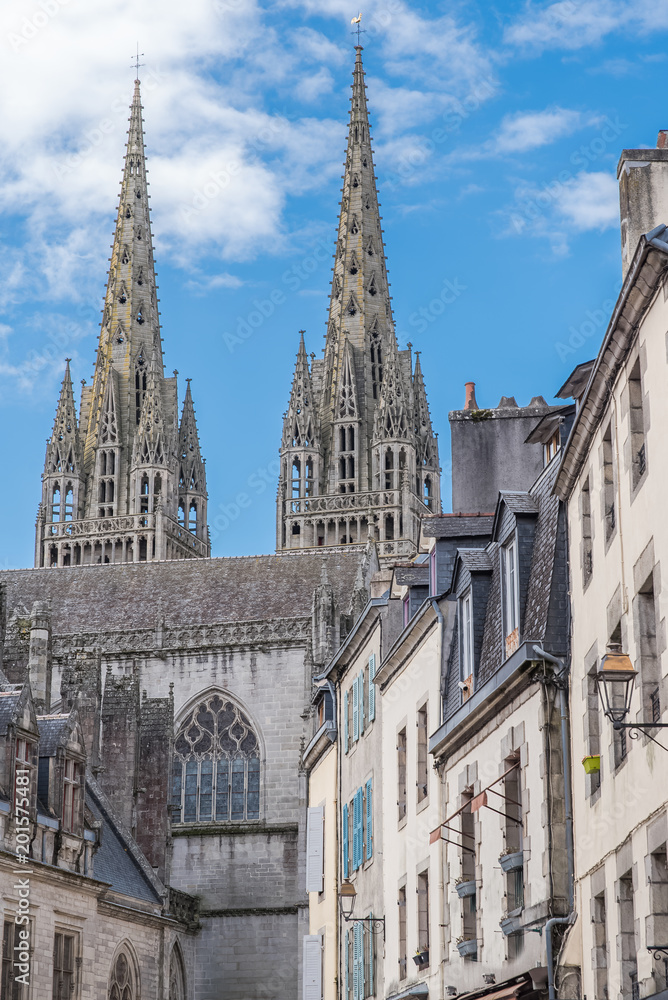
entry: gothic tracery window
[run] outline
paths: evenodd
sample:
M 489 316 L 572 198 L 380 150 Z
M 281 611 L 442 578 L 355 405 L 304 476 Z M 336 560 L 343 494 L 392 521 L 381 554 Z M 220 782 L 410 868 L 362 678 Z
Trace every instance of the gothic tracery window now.
M 172 797 L 172 820 L 176 823 L 210 822 L 255 820 L 259 818 L 260 763 L 258 739 L 249 720 L 238 707 L 214 692 L 197 704 L 193 711 L 180 727 L 175 740 L 174 749 Z
M 177 946 L 175 946 L 172 951 L 170 959 L 169 986 L 169 1000 L 185 1000 L 185 978 L 182 961 L 178 952 Z
M 109 991 L 109 1000 L 135 1000 L 136 996 L 136 987 L 134 974 L 129 958 L 123 950 L 117 957 L 113 968 Z

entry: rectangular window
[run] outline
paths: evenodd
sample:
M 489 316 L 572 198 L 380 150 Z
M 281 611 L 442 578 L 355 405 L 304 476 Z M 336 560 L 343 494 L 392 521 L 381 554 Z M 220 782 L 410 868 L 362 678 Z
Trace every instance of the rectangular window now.
M 399 979 L 402 980 L 406 979 L 407 973 L 407 937 L 406 888 L 405 885 L 398 889 L 398 920 L 399 942 L 399 955 L 398 959 L 399 969 Z
M 360 735 L 362 735 L 364 731 L 365 713 L 365 693 L 364 670 L 362 670 L 359 674 L 357 679 L 360 723 Z
M 23 790 L 22 794 L 27 795 L 30 799 L 32 805 L 35 782 L 36 769 L 35 764 L 35 743 L 22 739 L 16 739 L 16 771 L 28 772 L 29 784 L 21 786 Z M 15 781 L 14 794 L 14 799 L 17 786 Z
M 375 654 L 371 654 L 368 663 L 368 713 L 369 721 L 375 720 L 375 703 L 376 687 L 375 683 L 376 663 L 376 658 Z
M 81 784 L 81 767 L 73 760 L 66 758 L 64 763 L 63 786 L 63 806 L 62 813 L 63 829 L 69 832 L 79 832 L 79 819 Z
M 431 550 L 429 557 L 430 579 L 430 596 L 436 596 L 437 592 L 437 567 L 436 548 Z
M 560 432 L 558 429 L 544 445 L 544 464 L 546 467 L 559 451 L 561 447 L 561 437 Z
M 306 892 L 322 892 L 324 887 L 324 807 L 310 807 L 307 812 L 306 879 Z
M 505 644 L 505 654 L 506 658 L 516 650 L 519 644 L 519 591 L 517 547 L 517 539 L 514 535 L 512 540 L 501 549 L 501 562 L 503 585 L 503 609 Z
M 472 682 L 474 670 L 474 655 L 472 611 L 472 600 L 470 591 L 460 600 L 461 641 L 460 639 L 461 656 L 460 679 L 464 682 Z
M 54 938 L 53 963 L 53 1000 L 65 1000 L 73 995 L 75 987 L 74 969 L 75 963 L 76 935 L 63 932 L 56 932 Z
M 14 965 L 16 951 L 24 941 L 20 936 L 21 929 L 29 929 L 29 925 L 17 925 L 14 920 L 5 919 L 3 926 L 2 959 L 2 967 L 0 987 L 0 997 L 4 1000 L 27 1000 L 28 994 L 28 985 L 16 981 Z
M 348 753 L 349 747 L 349 693 L 347 689 L 343 694 L 342 712 L 343 720 L 343 731 L 344 753 Z
M 429 952 L 429 874 L 427 870 L 418 875 L 417 882 L 418 908 L 418 946 L 421 951 Z
M 523 818 L 521 780 L 521 773 L 519 765 L 519 755 L 514 756 L 505 760 L 504 769 L 509 771 L 504 780 L 505 844 L 505 851 L 512 854 L 521 854 L 523 850 Z M 509 912 L 523 908 L 524 904 L 524 871 L 523 858 L 519 857 L 516 868 L 506 874 L 506 885 L 507 907 Z
M 632 488 L 635 489 L 641 482 L 646 472 L 647 464 L 646 444 L 645 435 L 640 361 L 638 358 L 629 376 L 628 384 L 629 406 L 629 424 L 631 444 L 631 470 Z
M 397 746 L 397 766 L 398 788 L 398 817 L 399 821 L 403 820 L 406 816 L 407 806 L 406 771 L 407 739 L 406 728 L 404 728 L 398 733 Z
M 595 972 L 595 994 L 596 1000 L 608 1000 L 608 959 L 605 890 L 599 894 L 593 897 L 592 904 L 593 943 L 592 956 L 592 966 Z
M 661 713 L 660 694 L 661 672 L 657 646 L 657 609 L 652 575 L 650 575 L 640 589 L 635 601 L 636 643 L 640 653 L 639 685 L 642 701 L 642 718 L 659 722 Z
M 420 803 L 427 797 L 428 787 L 428 714 L 427 703 L 417 711 L 417 802 Z
M 591 498 L 590 477 L 588 476 L 583 485 L 580 498 L 581 526 L 582 540 L 581 553 L 583 584 L 586 587 L 593 573 L 593 543 L 591 509 Z
M 402 604 L 403 612 L 403 624 L 404 628 L 407 626 L 410 620 L 410 595 L 407 593 L 403 600 Z
M 363 859 L 364 835 L 364 791 L 360 786 L 353 797 L 352 805 L 353 819 L 353 870 L 357 870 L 362 865 Z
M 596 678 L 598 666 L 597 663 L 586 676 L 587 702 L 586 706 L 585 729 L 587 752 L 590 756 L 600 755 L 601 750 L 600 741 L 600 703 Z M 600 770 L 585 775 L 587 795 L 593 795 L 600 786 L 601 775 Z
M 357 678 L 354 678 L 352 686 L 352 739 L 354 743 L 359 739 L 360 733 L 359 697 L 359 689 L 357 681 Z
M 619 950 L 621 957 L 621 986 L 620 991 L 623 997 L 632 997 L 637 986 L 637 943 L 635 937 L 634 895 L 633 886 L 632 869 L 627 871 L 619 880 L 618 885 Z
M 615 483 L 613 457 L 612 423 L 610 423 L 604 433 L 602 441 L 602 471 L 603 493 L 603 511 L 606 543 L 614 533 L 616 526 Z
M 476 859 L 475 850 L 475 816 L 471 810 L 472 790 L 463 793 L 462 800 L 463 809 L 461 813 L 460 860 L 462 879 L 470 882 L 475 881 L 475 863 Z M 472 895 L 461 899 L 462 913 L 462 935 L 465 941 L 477 939 L 476 895 Z

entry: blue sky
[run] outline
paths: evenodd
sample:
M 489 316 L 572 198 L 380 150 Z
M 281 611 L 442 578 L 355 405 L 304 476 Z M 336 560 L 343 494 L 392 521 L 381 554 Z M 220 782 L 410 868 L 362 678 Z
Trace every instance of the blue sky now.
M 350 21 L 359 11 L 341 0 L 286 0 L 264 4 L 247 0 L 98 0 L 19 0 L 0 9 L 0 419 L 11 471 L 0 499 L 4 535 L 0 566 L 32 566 L 34 529 L 46 437 L 50 433 L 65 357 L 71 356 L 74 382 L 91 378 L 134 75 L 129 57 L 139 39 L 145 126 L 166 368 L 179 370 L 181 399 L 190 376 L 207 469 L 214 556 L 273 551 L 277 452 L 301 328 L 309 351 L 322 351 L 354 52 Z M 493 407 L 502 395 L 514 395 L 521 405 L 539 393 L 550 399 L 574 365 L 596 354 L 621 278 L 616 166 L 622 148 L 653 146 L 668 117 L 665 99 L 668 1 L 566 0 L 556 3 L 406 3 L 402 0 L 364 1 L 364 57 L 394 313 L 400 344 L 420 349 L 434 424 L 440 435 L 446 505 L 449 499 L 448 411 L 463 406 L 465 380 L 476 380 L 478 404 Z

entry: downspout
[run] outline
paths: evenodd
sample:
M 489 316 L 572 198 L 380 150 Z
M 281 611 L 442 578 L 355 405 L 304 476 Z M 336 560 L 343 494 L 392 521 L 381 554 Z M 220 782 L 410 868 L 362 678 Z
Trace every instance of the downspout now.
M 431 597 L 430 602 L 439 623 L 439 663 L 440 667 L 439 676 L 439 724 L 443 723 L 443 699 L 442 694 L 445 627 L 444 617 L 436 599 Z M 445 862 L 444 840 L 439 839 L 439 881 L 440 913 L 445 916 L 445 878 L 444 874 Z M 439 964 L 440 980 L 440 995 L 445 996 L 444 986 L 445 982 L 445 964 L 442 960 Z M 441 956 L 445 956 L 445 947 L 446 927 L 441 923 L 440 928 L 440 940 Z M 443 783 L 441 769 L 437 769 L 439 784 L 439 807 L 441 802 Z
M 558 686 L 561 722 L 561 737 L 564 780 L 564 796 L 567 862 L 567 889 L 569 912 L 566 917 L 552 917 L 545 923 L 546 945 L 546 955 L 548 975 L 548 1000 L 557 1000 L 554 975 L 552 930 L 555 925 L 573 924 L 576 917 L 574 906 L 574 849 L 570 745 L 568 729 L 568 707 L 565 683 L 566 668 L 562 660 L 547 652 L 538 645 L 534 644 L 534 654 L 536 658 L 543 659 L 559 668 L 557 678 L 560 682 Z

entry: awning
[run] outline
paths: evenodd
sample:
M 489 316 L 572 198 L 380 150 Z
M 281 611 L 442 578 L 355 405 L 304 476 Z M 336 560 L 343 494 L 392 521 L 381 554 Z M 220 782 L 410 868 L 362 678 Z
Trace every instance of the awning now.
M 428 997 L 428 985 L 425 983 L 419 983 L 402 990 L 401 992 L 390 995 L 386 1000 L 402 1000 L 402 998 L 415 997 Z
M 529 974 L 510 981 L 492 986 L 488 986 L 466 993 L 457 995 L 456 1000 L 473 1000 L 477 998 L 488 1000 L 510 1000 L 515 997 L 521 996 L 523 1000 L 528 1000 L 538 992 L 534 989 Z

